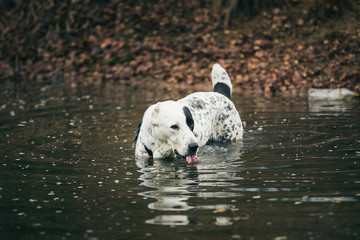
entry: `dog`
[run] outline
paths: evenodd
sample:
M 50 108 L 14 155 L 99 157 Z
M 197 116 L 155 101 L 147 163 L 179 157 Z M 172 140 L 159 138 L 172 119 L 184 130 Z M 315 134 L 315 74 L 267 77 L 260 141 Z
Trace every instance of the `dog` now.
M 243 128 L 240 116 L 235 106 L 231 100 L 232 90 L 232 86 L 231 81 L 226 71 L 219 64 L 215 63 L 212 68 L 211 76 L 213 88 L 213 92 L 196 92 L 175 102 L 171 100 L 157 103 L 149 107 L 145 112 L 143 118 L 138 127 L 134 140 L 136 141 L 135 154 L 136 158 L 173 158 L 178 157 L 186 159 L 187 163 L 197 163 L 201 161 L 197 156 L 198 148 L 204 146 L 210 141 L 221 142 L 232 142 L 242 139 L 243 135 Z

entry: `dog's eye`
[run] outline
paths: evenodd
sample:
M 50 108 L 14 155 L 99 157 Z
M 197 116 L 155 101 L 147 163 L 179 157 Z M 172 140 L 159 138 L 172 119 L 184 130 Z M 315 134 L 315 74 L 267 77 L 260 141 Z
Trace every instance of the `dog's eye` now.
M 171 128 L 175 130 L 179 130 L 179 129 L 178 125 L 172 125 Z

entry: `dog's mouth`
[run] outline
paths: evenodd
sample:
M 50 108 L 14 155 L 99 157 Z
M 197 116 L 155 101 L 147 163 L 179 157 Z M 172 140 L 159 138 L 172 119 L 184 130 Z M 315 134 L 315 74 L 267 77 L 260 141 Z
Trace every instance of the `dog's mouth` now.
M 185 158 L 188 164 L 197 163 L 201 162 L 200 161 L 200 159 L 194 154 L 195 155 L 190 155 L 184 156 L 180 155 L 178 151 L 175 149 L 174 151 L 177 157 L 181 158 Z
M 200 159 L 195 155 L 189 155 L 185 157 L 187 162 L 188 163 L 190 164 L 195 163 L 199 163 L 200 161 Z

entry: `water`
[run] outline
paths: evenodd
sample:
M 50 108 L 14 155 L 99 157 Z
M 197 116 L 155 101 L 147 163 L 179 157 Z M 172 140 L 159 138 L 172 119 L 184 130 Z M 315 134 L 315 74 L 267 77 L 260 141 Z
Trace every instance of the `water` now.
M 159 100 L 184 96 L 186 92 L 132 90 L 124 89 L 85 90 L 65 89 L 45 89 L 32 97 L 4 98 L 0 105 L 0 145 L 1 149 L 0 178 L 0 239 L 7 239 L 349 239 L 360 239 L 360 104 L 358 100 L 350 102 L 326 102 L 308 103 L 306 99 L 261 99 L 235 97 L 234 101 L 246 125 L 243 142 L 232 144 L 213 143 L 200 150 L 201 164 L 188 166 L 184 160 L 142 160 L 134 158 L 133 136 L 144 111 L 150 104 Z

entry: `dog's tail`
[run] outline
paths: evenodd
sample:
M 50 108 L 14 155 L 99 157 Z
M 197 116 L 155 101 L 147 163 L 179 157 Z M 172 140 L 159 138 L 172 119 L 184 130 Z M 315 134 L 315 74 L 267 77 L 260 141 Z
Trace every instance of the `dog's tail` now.
M 217 92 L 222 94 L 228 98 L 231 99 L 232 89 L 232 84 L 230 79 L 227 73 L 224 68 L 222 68 L 220 64 L 216 63 L 215 63 L 212 68 L 211 76 L 212 78 L 212 83 L 214 90 L 214 92 Z

